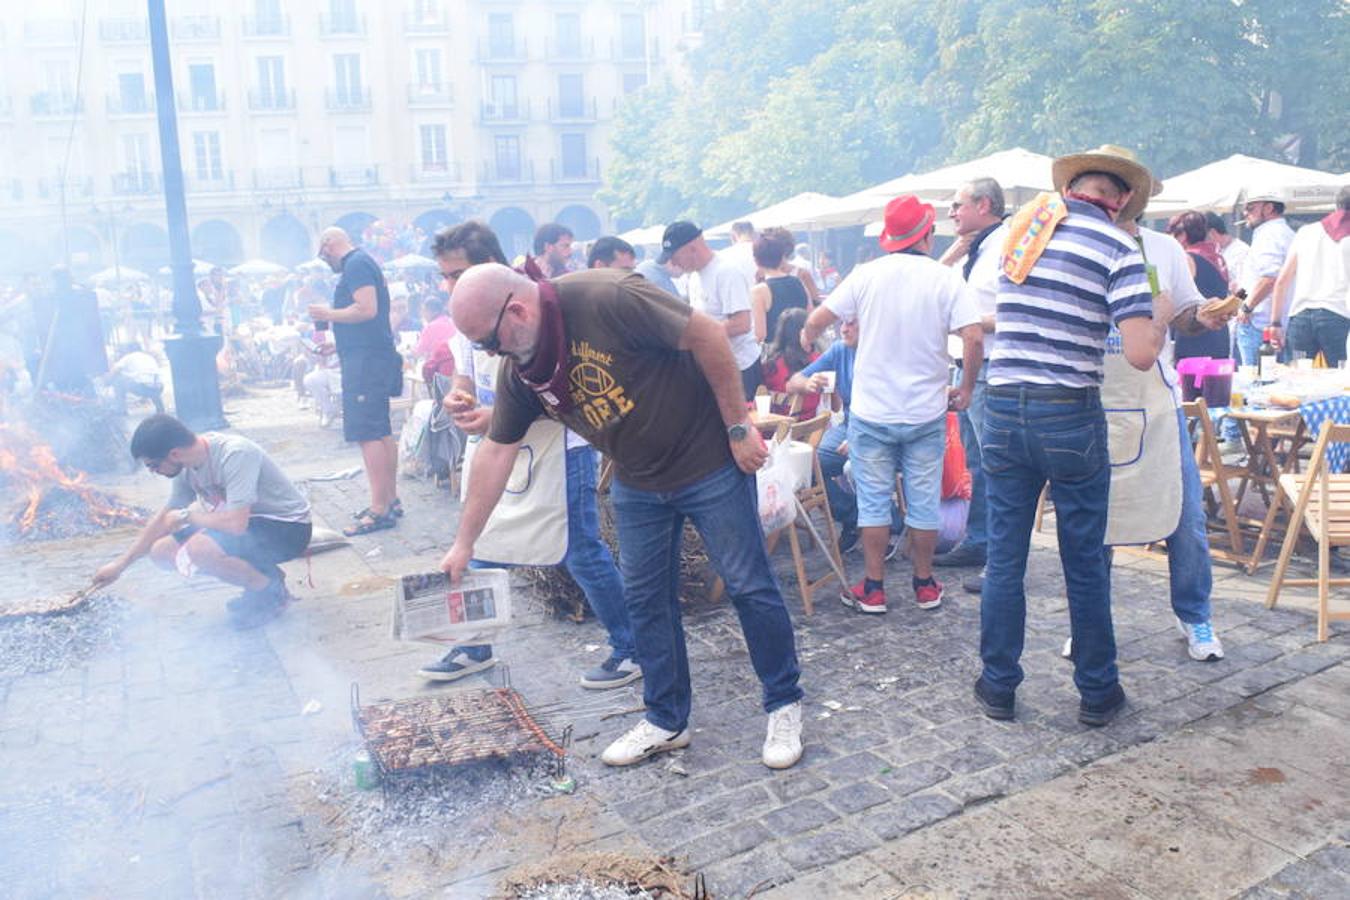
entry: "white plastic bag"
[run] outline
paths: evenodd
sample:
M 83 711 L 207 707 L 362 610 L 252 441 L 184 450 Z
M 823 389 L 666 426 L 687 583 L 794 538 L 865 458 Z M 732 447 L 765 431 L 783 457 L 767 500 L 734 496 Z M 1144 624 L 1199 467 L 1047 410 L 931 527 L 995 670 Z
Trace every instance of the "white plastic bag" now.
M 786 527 L 794 521 L 796 514 L 794 491 L 796 479 L 793 466 L 786 445 L 775 440 L 769 444 L 769 457 L 765 464 L 756 474 L 758 501 L 758 509 L 762 531 L 767 535 Z

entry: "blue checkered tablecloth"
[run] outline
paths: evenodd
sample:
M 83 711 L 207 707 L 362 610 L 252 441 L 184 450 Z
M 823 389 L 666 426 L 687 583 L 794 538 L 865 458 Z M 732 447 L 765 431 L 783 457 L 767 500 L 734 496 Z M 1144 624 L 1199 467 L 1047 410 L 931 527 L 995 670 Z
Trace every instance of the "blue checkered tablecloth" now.
M 1299 411 L 1306 424 L 1310 440 L 1314 441 L 1320 436 L 1323 423 L 1350 424 L 1350 395 L 1344 395 L 1302 404 Z M 1350 443 L 1334 443 L 1327 448 L 1327 458 L 1332 472 L 1345 472 L 1350 458 Z

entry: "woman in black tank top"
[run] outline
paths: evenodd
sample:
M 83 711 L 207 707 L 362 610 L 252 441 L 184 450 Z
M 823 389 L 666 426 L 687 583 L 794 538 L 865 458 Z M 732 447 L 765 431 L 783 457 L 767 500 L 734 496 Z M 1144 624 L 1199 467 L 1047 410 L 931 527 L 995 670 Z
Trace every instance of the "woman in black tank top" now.
M 769 334 L 776 333 L 779 318 L 785 310 L 794 308 L 809 309 L 808 296 L 804 286 L 794 273 L 788 259 L 790 244 L 786 247 L 771 235 L 762 234 L 756 239 L 753 250 L 754 257 L 764 276 L 764 281 L 753 286 L 751 293 L 752 317 L 757 338 L 763 343 Z

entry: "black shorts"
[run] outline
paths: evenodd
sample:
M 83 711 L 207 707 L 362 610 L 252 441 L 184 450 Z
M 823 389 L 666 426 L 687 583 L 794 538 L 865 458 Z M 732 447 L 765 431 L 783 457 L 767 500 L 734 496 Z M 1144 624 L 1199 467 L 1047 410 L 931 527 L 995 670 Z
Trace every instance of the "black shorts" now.
M 398 394 L 402 384 L 401 360 L 394 354 L 371 352 L 353 352 L 341 356 L 341 377 L 344 426 L 344 439 L 351 442 L 366 442 L 380 440 L 392 434 L 389 398 Z M 393 391 L 395 375 L 398 379 L 399 391 Z
M 241 534 L 233 534 L 216 530 L 193 527 L 182 529 L 173 535 L 181 545 L 196 533 L 203 533 L 218 545 L 227 556 L 244 560 L 265 575 L 272 577 L 277 573 L 277 564 L 299 557 L 308 548 L 312 534 L 312 523 L 286 522 L 255 516 L 250 518 L 246 531 Z

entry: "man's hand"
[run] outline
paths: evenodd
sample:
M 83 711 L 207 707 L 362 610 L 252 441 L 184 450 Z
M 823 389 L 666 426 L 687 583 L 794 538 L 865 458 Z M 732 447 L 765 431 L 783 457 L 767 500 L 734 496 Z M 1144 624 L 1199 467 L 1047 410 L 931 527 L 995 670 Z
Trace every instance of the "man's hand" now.
M 325 342 L 317 345 L 315 352 L 321 357 L 326 357 L 330 356 L 336 352 L 336 347 L 334 344 Z
M 807 329 L 803 328 L 799 335 L 799 341 L 801 348 L 809 353 L 815 351 L 815 337 L 808 335 Z
M 1285 342 L 1285 337 L 1282 326 L 1272 322 L 1268 327 L 1271 334 L 1271 341 L 1274 347 L 1278 350 L 1283 349 Z
M 1222 314 L 1212 314 L 1205 312 L 1203 307 L 1196 309 L 1195 318 L 1205 329 L 1212 331 L 1218 330 L 1225 327 L 1229 317 Z
M 310 304 L 307 308 L 307 313 L 312 321 L 331 321 L 332 307 L 322 304 Z
M 1237 322 L 1241 324 L 1250 324 L 1252 316 L 1252 314 L 1244 310 L 1240 309 L 1236 317 Z
M 117 580 L 121 575 L 125 568 L 119 561 L 115 561 L 99 568 L 95 573 L 92 580 L 93 589 L 98 589 L 106 586 Z
M 969 407 L 972 392 L 964 387 L 950 387 L 948 390 L 948 409 L 955 412 L 963 411 Z
M 752 474 L 760 469 L 767 459 L 768 451 L 764 440 L 758 429 L 746 422 L 748 432 L 745 438 L 728 442 L 737 465 L 742 471 L 748 474 Z
M 807 382 L 807 386 L 810 392 L 815 393 L 822 393 L 830 381 L 829 373 L 819 372 L 812 375 Z
M 452 420 L 461 430 L 471 435 L 479 435 L 486 434 L 491 424 L 492 418 L 492 407 L 476 407 L 467 411 L 458 413 L 452 413 Z
M 472 557 L 472 547 L 462 547 L 460 543 L 456 541 L 442 559 L 440 569 L 448 575 L 451 586 L 457 586 Z

